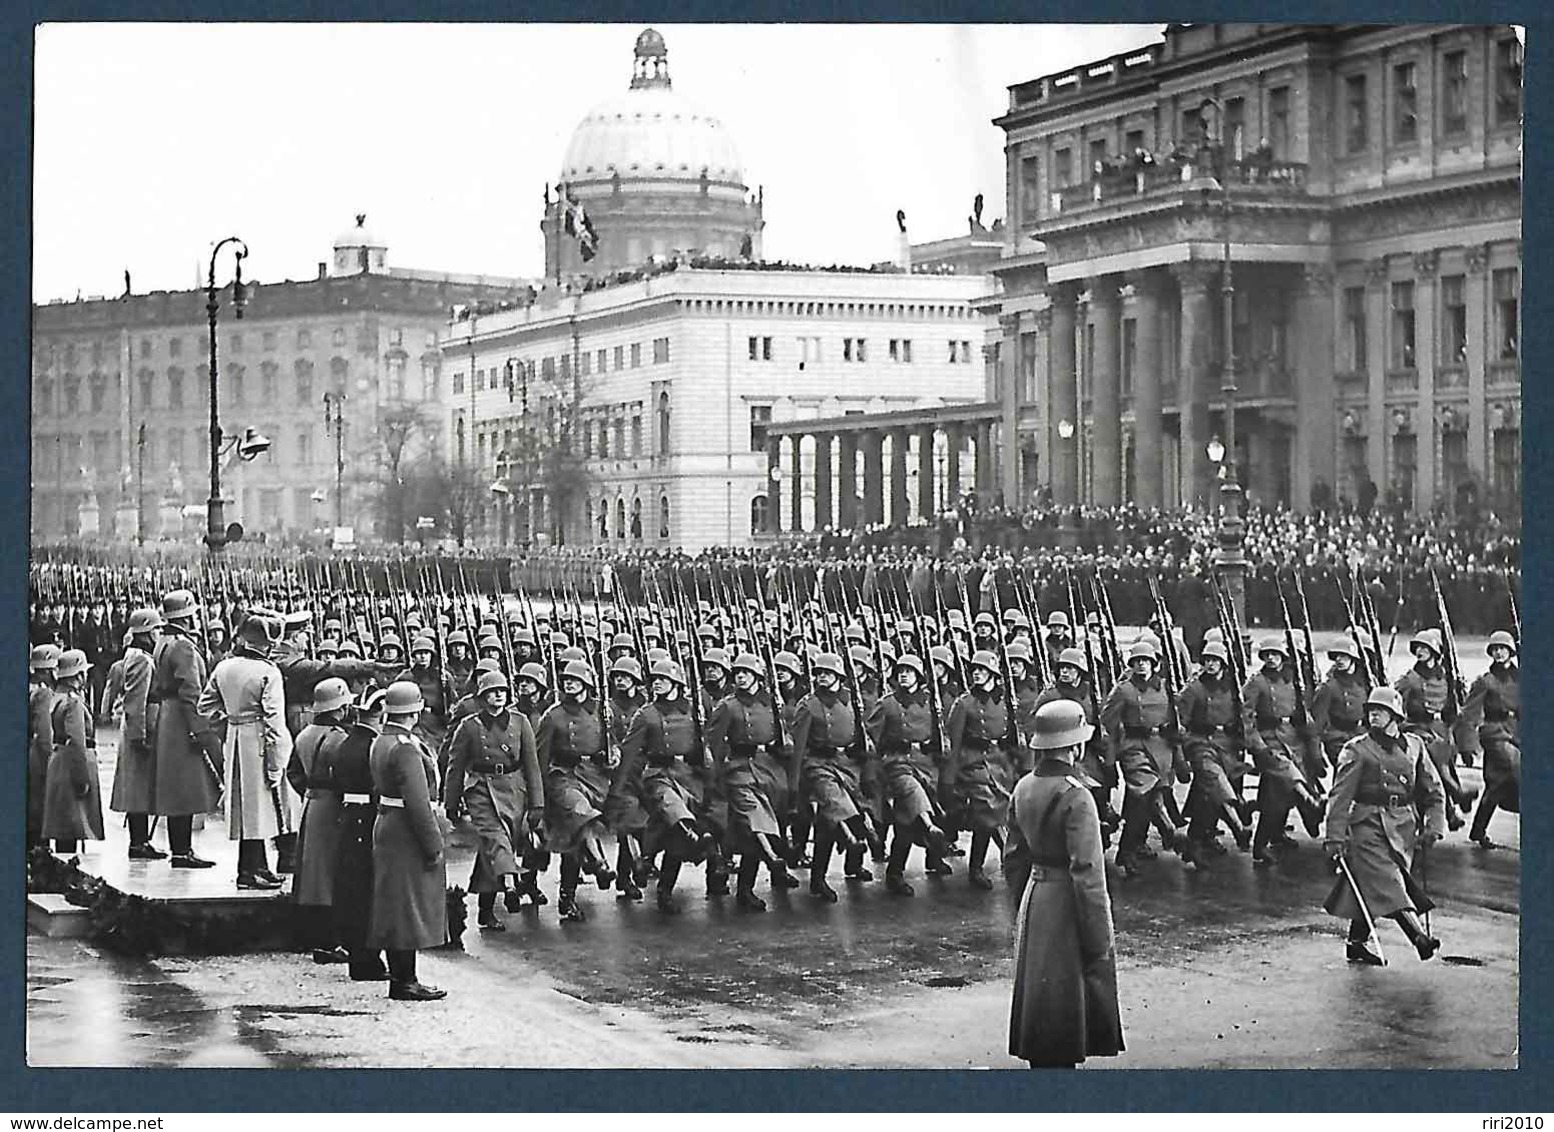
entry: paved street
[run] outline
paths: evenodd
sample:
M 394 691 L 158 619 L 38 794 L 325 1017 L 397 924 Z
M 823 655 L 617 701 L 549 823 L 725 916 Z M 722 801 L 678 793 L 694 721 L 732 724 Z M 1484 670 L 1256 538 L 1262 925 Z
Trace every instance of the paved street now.
M 510 917 L 508 933 L 465 932 L 466 951 L 423 954 L 423 978 L 452 992 L 441 1004 L 390 1004 L 381 985 L 351 984 L 340 971 L 292 954 L 131 961 L 104 955 L 86 943 L 28 937 L 28 1050 L 32 1065 L 783 1067 L 1019 1067 L 1005 1052 L 1014 897 L 1000 882 L 991 894 L 969 888 L 961 862 L 953 878 L 926 880 L 916 855 L 909 875 L 919 894 L 909 901 L 887 895 L 881 882 L 845 885 L 836 864 L 831 880 L 844 893 L 838 906 L 820 905 L 802 889 L 773 897 L 766 915 L 740 914 L 729 897 L 706 901 L 699 872 L 682 878 L 687 913 L 675 920 L 588 887 L 582 893 L 590 921 L 562 927 L 555 915 L 554 871 L 545 881 L 552 905 Z M 1518 824 L 1515 815 L 1497 814 L 1490 834 L 1506 847 L 1486 853 L 1453 834 L 1431 853 L 1427 882 L 1441 906 L 1432 923 L 1444 944 L 1440 958 L 1420 964 L 1394 924 L 1382 927 L 1389 968 L 1354 970 L 1343 961 L 1342 924 L 1319 910 L 1332 879 L 1309 839 L 1273 871 L 1257 871 L 1235 850 L 1196 873 L 1164 853 L 1133 881 L 1111 874 L 1127 1054 L 1091 1067 L 1513 1067 L 1517 1040 Z M 474 839 L 464 826 L 451 858 L 450 882 L 466 884 Z M 1463 645 L 1470 680 L 1483 666 L 1481 643 Z M 225 830 L 215 821 L 197 836 L 200 846 L 221 846 Z M 121 828 L 89 856 L 122 854 Z M 114 736 L 104 730 L 100 746 L 107 778 Z

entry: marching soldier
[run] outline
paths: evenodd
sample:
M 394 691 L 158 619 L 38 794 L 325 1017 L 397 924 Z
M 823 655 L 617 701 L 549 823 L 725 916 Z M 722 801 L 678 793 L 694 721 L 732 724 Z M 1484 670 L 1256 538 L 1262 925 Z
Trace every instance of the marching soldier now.
M 619 900 L 640 901 L 643 895 L 637 874 L 646 867 L 640 841 L 649 821 L 640 801 L 640 775 L 633 781 L 621 781 L 619 765 L 606 803 L 606 819 L 617 838 L 616 883 Z M 618 654 L 610 665 L 610 739 L 612 748 L 618 751 L 636 714 L 647 702 L 642 690 L 642 671 L 640 662 L 617 644 L 610 651 Z M 628 644 L 630 637 L 622 634 L 615 639 L 618 643 L 623 636 Z
M 449 633 L 446 638 L 447 660 L 447 674 L 452 684 L 456 697 L 461 697 L 470 693 L 475 662 L 470 650 L 470 638 L 464 630 L 458 629 Z
M 1486 850 L 1497 847 L 1487 833 L 1488 822 L 1497 808 L 1519 813 L 1520 745 L 1519 668 L 1515 661 L 1516 642 L 1509 632 L 1497 631 L 1489 637 L 1488 652 L 1491 662 L 1489 669 L 1475 680 L 1456 723 L 1457 743 L 1466 756 L 1482 752 L 1485 789 L 1470 826 L 1469 839 Z
M 911 848 L 915 842 L 925 846 L 929 864 L 943 859 L 947 838 L 936 822 L 940 810 L 933 799 L 937 788 L 938 770 L 936 759 L 942 746 L 934 724 L 934 710 L 926 684 L 926 673 L 921 658 L 909 653 L 900 656 L 895 669 L 896 688 L 876 703 L 865 724 L 883 762 L 883 774 L 893 821 L 893 833 L 885 875 L 887 891 L 909 897 L 915 892 L 903 875 Z
M 54 692 L 50 710 L 51 753 L 46 769 L 41 837 L 54 841 L 56 853 L 74 854 L 80 840 L 104 840 L 100 777 L 95 748 L 95 727 L 89 702 L 87 676 L 90 666 L 83 651 L 71 648 L 60 655 L 56 666 Z
M 177 589 L 164 596 L 162 606 L 164 628 L 152 654 L 152 681 L 147 703 L 156 707 L 156 751 L 155 812 L 166 818 L 172 868 L 213 868 L 214 862 L 197 856 L 192 849 L 192 816 L 220 809 L 224 783 L 217 768 L 223 745 L 212 720 L 200 706 L 207 675 L 206 660 L 194 635 L 198 631 L 196 603 L 192 592 Z
M 832 851 L 838 840 L 847 851 L 861 846 L 871 836 L 866 824 L 867 804 L 859 781 L 859 752 L 860 724 L 847 697 L 840 692 L 845 670 L 840 655 L 822 652 L 811 665 L 816 689 L 802 701 L 795 713 L 792 730 L 797 776 L 816 807 L 813 854 L 810 869 L 810 894 L 834 904 L 838 896 L 825 879 Z
M 61 650 L 54 643 L 33 646 L 29 657 L 28 714 L 27 830 L 29 847 L 47 844 L 42 833 L 45 805 L 47 770 L 53 747 L 52 709 L 55 696 L 55 675 Z
M 282 880 L 268 868 L 264 841 L 293 825 L 282 785 L 294 742 L 286 725 L 282 676 L 269 657 L 281 627 L 262 615 L 250 614 L 237 631 L 233 655 L 216 665 L 196 707 L 202 716 L 224 720 L 225 797 L 229 837 L 238 841 L 237 886 L 243 889 L 275 889 Z
M 560 897 L 558 907 L 563 922 L 581 922 L 587 918 L 576 900 L 576 891 L 583 871 L 593 875 L 602 891 L 609 889 L 615 878 L 600 841 L 604 826 L 603 807 L 614 767 L 608 764 L 607 745 L 596 704 L 591 693 L 594 682 L 593 671 L 585 661 L 572 661 L 562 672 L 560 701 L 542 716 L 536 735 L 538 758 L 545 771 L 547 850 L 561 854 Z
M 1233 678 L 1228 676 L 1229 656 L 1222 642 L 1207 640 L 1200 654 L 1201 671 L 1178 694 L 1177 714 L 1185 733 L 1182 745 L 1193 774 L 1197 804 L 1189 807 L 1189 837 L 1196 846 L 1215 851 L 1215 832 L 1221 819 L 1229 827 L 1239 848 L 1244 851 L 1251 847 L 1252 836 L 1237 788 L 1247 768 L 1239 753 L 1241 722 L 1235 704 Z
M 105 709 L 111 705 L 116 688 L 122 697 L 122 718 L 120 742 L 109 809 L 126 815 L 130 833 L 129 860 L 164 860 L 167 855 L 151 845 L 150 815 L 155 809 L 156 763 L 152 722 L 148 712 L 148 695 L 151 687 L 152 661 L 157 632 L 162 624 L 161 614 L 152 607 L 131 613 L 123 657 L 116 664 L 118 676 L 104 692 Z M 99 718 L 112 714 L 105 710 Z
M 450 749 L 448 781 L 445 788 L 447 817 L 455 823 L 462 812 L 468 812 L 480 841 L 468 890 L 478 895 L 479 927 L 494 931 L 506 930 L 495 912 L 496 894 L 503 891 L 509 911 L 518 910 L 519 856 L 530 834 L 539 832 L 544 812 L 544 789 L 533 731 L 525 714 L 509 710 L 509 681 L 499 672 L 484 673 L 477 684 L 481 710 L 464 718 L 455 731 Z
M 1031 733 L 1042 690 L 1034 675 L 1033 654 L 1027 644 L 1018 642 L 1007 646 L 1006 654 L 1015 696 L 1015 731 L 1017 736 L 1027 736 Z M 1016 778 L 1030 770 L 1033 765 L 1030 752 L 1020 743 L 1014 755 Z
M 774 889 L 797 887 L 798 881 L 789 875 L 782 851 L 778 812 L 788 812 L 788 775 L 773 753 L 778 741 L 776 710 L 770 695 L 761 686 L 763 670 L 760 658 L 749 652 L 738 654 L 733 663 L 734 692 L 717 705 L 706 723 L 706 746 L 719 772 L 728 807 L 731 845 L 740 855 L 735 904 L 748 912 L 766 911 L 766 905 L 753 891 L 760 864 L 767 865 Z
M 297 869 L 292 897 L 298 906 L 301 938 L 312 949 L 314 961 L 321 964 L 349 962 L 349 951 L 336 944 L 333 913 L 341 819 L 341 790 L 336 780 L 335 755 L 349 736 L 351 695 L 345 681 L 334 677 L 320 682 L 314 690 L 311 721 L 295 739 L 285 773 L 291 786 L 304 800 L 298 822 Z
M 449 714 L 457 699 L 450 678 L 437 667 L 435 660 L 436 650 L 435 640 L 429 636 L 422 635 L 413 639 L 410 652 L 410 667 L 394 675 L 394 681 L 407 680 L 416 683 L 420 689 L 425 707 L 416 725 L 416 733 L 431 750 L 441 752 L 445 745 L 450 725 Z
M 1448 680 L 1442 658 L 1445 653 L 1439 629 L 1429 629 L 1415 635 L 1410 642 L 1410 650 L 1417 662 L 1392 685 L 1402 696 L 1408 731 L 1422 740 L 1435 766 L 1445 793 L 1445 819 L 1449 830 L 1456 831 L 1465 823 L 1457 810 L 1470 811 L 1478 792 L 1461 784 L 1456 767 L 1456 747 L 1452 740 L 1451 728 L 1456 722 L 1455 705 L 1450 703 Z
M 1397 690 L 1380 686 L 1372 691 L 1365 704 L 1366 731 L 1344 746 L 1328 800 L 1324 847 L 1339 876 L 1324 906 L 1330 914 L 1350 920 L 1346 952 L 1349 962 L 1365 965 L 1382 965 L 1383 959 L 1369 947 L 1374 920 L 1389 917 L 1397 922 L 1423 961 L 1433 957 L 1441 942 L 1427 934 L 1416 917 L 1435 906 L 1413 879 L 1410 866 L 1416 849 L 1421 853 L 1444 835 L 1443 791 L 1420 737 L 1403 730 L 1404 714 L 1402 699 Z
M 797 652 L 782 650 L 774 655 L 773 660 L 782 715 L 782 733 L 787 739 L 787 747 L 781 754 L 781 764 L 788 786 L 785 794 L 786 808 L 778 811 L 786 826 L 786 860 L 790 869 L 807 867 L 810 862 L 806 852 L 811 824 L 811 805 L 796 772 L 796 751 L 792 743 L 793 727 L 800 705 L 810 692 L 804 676 L 803 663 Z
M 987 891 L 993 884 L 983 869 L 988 845 L 995 839 L 1003 845 L 1009 798 L 1014 779 L 1011 749 L 1016 742 L 1011 711 L 999 691 L 1000 672 L 996 655 L 987 649 L 974 652 L 970 662 L 970 690 L 957 699 L 947 716 L 946 725 L 954 773 L 954 791 L 960 823 L 973 831 L 967 874 L 972 885 Z
M 1359 669 L 1360 656 L 1352 640 L 1342 638 L 1327 650 L 1332 665 L 1327 678 L 1316 690 L 1312 698 L 1311 727 L 1321 745 L 1330 765 L 1336 768 L 1342 748 L 1363 730 L 1363 709 L 1369 690 L 1368 683 Z
M 423 708 L 418 687 L 411 682 L 396 682 L 384 695 L 385 725 L 371 746 L 370 765 L 379 807 L 373 833 L 373 895 L 366 947 L 387 952 L 390 1000 L 427 1001 L 446 998 L 446 991 L 419 982 L 416 971 L 416 951 L 447 942 L 445 830 L 435 803 L 439 793 L 435 758 L 412 730 Z
M 1098 698 L 1092 691 L 1085 650 L 1071 646 L 1059 654 L 1054 669 L 1055 683 L 1042 691 L 1035 701 L 1034 710 L 1058 699 L 1079 703 L 1084 710 L 1086 722 L 1092 726 L 1092 735 L 1082 749 L 1076 764 L 1086 775 L 1098 784 L 1092 791 L 1101 823 L 1103 842 L 1109 846 L 1112 833 L 1119 827 L 1120 821 L 1110 802 L 1110 795 L 1118 780 L 1116 765 L 1104 737 L 1096 727 Z M 1034 729 L 1034 712 L 1030 723 Z
M 1062 653 L 1072 645 L 1072 627 L 1067 613 L 1060 610 L 1053 610 L 1047 617 L 1047 629 L 1043 646 L 1047 652 L 1048 663 L 1047 667 L 1049 671 L 1054 671 Z
M 1130 673 L 1128 679 L 1118 680 L 1101 711 L 1101 723 L 1108 735 L 1125 785 L 1122 832 L 1116 861 L 1129 878 L 1138 874 L 1138 860 L 1155 856 L 1146 843 L 1150 824 L 1155 825 L 1166 848 L 1177 852 L 1184 862 L 1197 864 L 1198 855 L 1190 840 L 1179 832 L 1168 814 L 1164 795 L 1170 790 L 1177 757 L 1174 745 L 1179 739 L 1171 725 L 1171 705 L 1159 673 L 1159 654 L 1154 644 L 1144 638 L 1131 645 L 1126 657 Z
M 1291 805 L 1297 808 L 1310 836 L 1319 836 L 1322 809 L 1304 775 L 1303 745 L 1306 741 L 1295 723 L 1295 674 L 1286 664 L 1286 647 L 1280 638 L 1273 636 L 1264 639 L 1257 650 L 1263 667 L 1250 675 L 1241 693 L 1244 737 L 1259 773 L 1258 816 L 1253 839 L 1253 865 L 1263 867 L 1276 863 L 1273 846 L 1285 843 L 1284 829 Z

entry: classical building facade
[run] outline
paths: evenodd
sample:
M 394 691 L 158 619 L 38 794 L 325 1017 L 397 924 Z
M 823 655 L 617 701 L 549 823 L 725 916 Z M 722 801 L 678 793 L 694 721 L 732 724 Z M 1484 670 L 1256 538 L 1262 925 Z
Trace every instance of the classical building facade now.
M 762 253 L 763 193 L 748 190 L 735 142 L 720 120 L 685 100 L 672 89 L 666 44 L 661 34 L 650 28 L 641 32 L 634 46 L 632 79 L 626 91 L 595 106 L 576 127 L 565 154 L 555 195 L 546 187 L 542 221 L 547 279 L 557 280 L 639 266 L 653 256 L 702 255 L 760 259 Z M 583 261 L 577 242 L 566 233 L 567 196 L 582 206 L 599 239 L 593 259 Z
M 1254 500 L 1303 507 L 1329 491 L 1358 502 L 1373 491 L 1419 509 L 1477 498 L 1520 506 L 1521 46 L 1510 26 L 1172 25 L 1159 43 L 1010 87 L 1009 111 L 996 121 L 1006 132 L 1009 215 L 1000 278 L 993 398 L 1002 406 L 1000 483 L 1021 499 L 1047 487 L 1059 503 L 1210 504 L 1216 475 L 1209 453 L 1227 432 L 1225 378 L 1234 376 L 1236 470 Z M 1223 367 L 1222 264 L 1229 250 L 1233 370 Z
M 947 434 L 845 429 L 854 416 L 933 411 L 982 397 L 981 318 L 973 303 L 991 285 L 987 276 L 764 269 L 756 265 L 744 270 L 701 270 L 683 266 L 585 292 L 548 288 L 531 305 L 454 322 L 441 338 L 446 405 L 456 461 L 477 469 L 477 540 L 521 543 L 530 535 L 559 543 L 668 549 L 748 545 L 776 532 L 916 517 L 932 492 L 971 478 L 975 458 L 957 433 L 953 459 Z M 546 470 L 548 457 L 563 450 L 576 456 L 563 484 Z M 885 461 L 901 475 L 883 492 Z
M 227 517 L 255 533 L 285 534 L 333 524 L 336 516 L 336 444 L 332 429 L 326 430 L 324 395 L 343 396 L 344 499 L 339 510 L 347 525 L 363 528 L 377 484 L 397 461 L 443 443 L 440 336 L 446 333 L 449 309 L 459 302 L 514 300 L 522 281 L 389 267 L 386 246 L 361 218 L 338 238 L 314 280 L 251 284 L 242 321 L 235 318 L 227 288 L 218 325 L 218 397 L 222 431 L 229 437 L 255 427 L 272 441 L 269 452 L 251 463 L 234 462 L 223 478 Z M 206 295 L 203 289 L 40 304 L 33 308 L 32 403 L 32 534 L 33 540 L 199 538 L 209 489 L 209 382 Z

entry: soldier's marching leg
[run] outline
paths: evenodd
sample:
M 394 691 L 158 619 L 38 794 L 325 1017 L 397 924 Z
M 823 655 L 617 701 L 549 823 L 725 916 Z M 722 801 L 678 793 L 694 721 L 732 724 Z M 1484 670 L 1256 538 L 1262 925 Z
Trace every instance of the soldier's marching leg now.
M 789 872 L 785 855 L 782 851 L 783 847 L 773 840 L 772 836 L 767 834 L 755 834 L 754 838 L 760 860 L 765 863 L 769 871 L 774 889 L 790 889 L 798 886 L 799 882 Z
M 1404 909 L 1390 915 L 1403 929 L 1405 935 L 1414 946 L 1421 960 L 1428 960 L 1440 949 L 1441 942 L 1427 934 L 1420 924 L 1415 913 L 1409 909 Z
M 578 850 L 561 853 L 558 911 L 563 922 L 584 922 L 586 917 L 581 907 L 576 902 L 576 892 L 581 879 L 582 867 Z
M 1346 957 L 1349 962 L 1362 965 L 1383 966 L 1383 961 L 1369 946 L 1371 935 L 1370 927 L 1364 919 L 1360 918 L 1351 921 L 1346 942 Z
M 1255 866 L 1264 867 L 1275 864 L 1277 860 L 1272 846 L 1282 837 L 1291 803 L 1288 794 L 1288 789 L 1267 776 L 1262 776 L 1259 787 L 1259 806 L 1253 840 L 1253 861 Z
M 726 896 L 729 892 L 729 870 L 724 849 L 719 839 L 713 838 L 708 849 L 706 861 L 706 892 L 708 896 Z
M 640 856 L 635 835 L 627 833 L 619 835 L 617 848 L 616 883 L 618 898 L 633 901 L 641 901 L 643 894 L 636 880 L 636 876 L 639 866 L 638 861 Z
M 810 890 L 811 894 L 830 903 L 836 903 L 838 898 L 836 892 L 827 884 L 826 877 L 835 837 L 835 827 L 829 819 L 817 816 L 814 831 L 814 846 L 810 867 Z
M 659 911 L 665 914 L 673 915 L 681 913 L 681 906 L 674 894 L 674 889 L 681 866 L 681 859 L 671 851 L 665 850 L 658 872 L 656 892 L 656 904 Z
M 764 912 L 768 906 L 754 892 L 754 885 L 762 860 L 760 854 L 747 850 L 740 854 L 737 877 L 736 906 L 745 911 L 754 912 Z
M 1473 818 L 1469 833 L 1469 839 L 1480 847 L 1486 849 L 1496 848 L 1497 844 L 1490 839 L 1487 832 L 1488 823 L 1498 807 L 1494 795 L 1487 791 L 1482 797 Z
M 910 896 L 914 895 L 914 889 L 906 880 L 904 874 L 913 839 L 913 828 L 897 824 L 894 829 L 886 864 L 885 883 L 887 891 L 897 895 Z
M 605 851 L 597 827 L 591 826 L 584 832 L 582 839 L 581 856 L 583 870 L 594 876 L 600 890 L 607 890 L 613 885 L 616 874 L 610 869 Z
M 790 819 L 788 835 L 788 863 L 791 868 L 807 867 L 811 861 L 805 851 L 808 844 L 812 825 L 812 810 L 807 802 L 800 806 Z
M 994 886 L 984 870 L 984 863 L 991 836 L 989 832 L 977 830 L 973 834 L 968 862 L 969 870 L 968 877 L 971 885 L 983 890 L 989 890 Z
M 506 930 L 506 925 L 496 916 L 495 907 L 497 894 L 493 892 L 480 892 L 478 896 L 478 918 L 477 922 L 480 929 L 490 931 L 501 932 Z
M 1116 859 L 1117 864 L 1129 878 L 1138 874 L 1138 860 L 1145 850 L 1144 842 L 1147 837 L 1150 814 L 1149 803 L 1145 796 L 1129 788 L 1124 795 L 1122 818 L 1123 826 Z
M 845 879 L 863 882 L 874 880 L 874 874 L 864 864 L 865 845 L 860 842 L 849 847 L 846 851 L 844 857 L 844 875 Z

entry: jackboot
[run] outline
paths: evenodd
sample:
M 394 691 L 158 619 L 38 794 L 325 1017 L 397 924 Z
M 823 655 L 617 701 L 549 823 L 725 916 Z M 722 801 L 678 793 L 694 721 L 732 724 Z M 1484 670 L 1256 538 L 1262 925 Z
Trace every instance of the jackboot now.
M 826 877 L 832 852 L 835 826 L 828 822 L 822 821 L 817 823 L 814 833 L 814 847 L 810 867 L 810 880 L 809 889 L 811 894 L 829 903 L 836 903 L 838 898 L 836 892 L 827 884 Z
M 1405 935 L 1414 946 L 1421 960 L 1429 960 L 1441 947 L 1440 940 L 1428 935 L 1421 926 L 1415 913 L 1406 909 L 1394 913 L 1392 917 L 1402 928 Z
M 680 869 L 681 863 L 678 857 L 666 852 L 660 865 L 656 891 L 656 904 L 659 911 L 667 915 L 677 915 L 683 910 L 673 891 Z
M 864 845 L 855 845 L 847 850 L 844 859 L 844 877 L 849 880 L 870 881 L 874 880 L 874 874 L 863 865 L 864 851 Z

